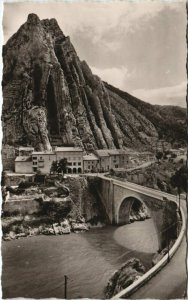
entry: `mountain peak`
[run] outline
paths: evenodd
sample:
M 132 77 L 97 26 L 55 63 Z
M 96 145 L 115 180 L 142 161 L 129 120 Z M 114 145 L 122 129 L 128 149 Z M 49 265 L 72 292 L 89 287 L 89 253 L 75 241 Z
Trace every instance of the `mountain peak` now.
M 28 15 L 27 22 L 29 24 L 36 25 L 40 23 L 40 19 L 39 18 L 36 14 L 32 13 Z

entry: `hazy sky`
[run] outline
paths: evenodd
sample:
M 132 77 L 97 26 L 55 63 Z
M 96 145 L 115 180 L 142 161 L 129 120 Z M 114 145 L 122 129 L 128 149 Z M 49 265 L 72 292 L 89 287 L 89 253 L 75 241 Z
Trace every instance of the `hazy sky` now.
M 122 1 L 113 1 L 106 3 L 90 1 L 84 2 L 79 1 L 42 3 L 36 2 L 4 3 L 4 10 L 3 26 L 4 30 L 4 42 L 26 21 L 28 13 L 36 13 L 41 19 L 46 18 L 56 18 L 65 35 L 69 35 L 74 46 L 81 60 L 86 60 L 95 74 L 99 75 L 102 79 L 144 100 L 154 104 L 168 104 L 185 106 L 186 84 L 186 13 L 185 2 L 153 1 L 145 1 L 141 0 L 136 2 L 126 0 Z

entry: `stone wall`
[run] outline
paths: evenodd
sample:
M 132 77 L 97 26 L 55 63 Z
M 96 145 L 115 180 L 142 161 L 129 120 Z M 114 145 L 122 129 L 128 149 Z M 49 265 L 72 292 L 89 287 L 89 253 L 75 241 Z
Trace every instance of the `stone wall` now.
M 6 201 L 3 205 L 3 211 L 6 215 L 6 213 L 13 214 L 18 213 L 22 215 L 33 214 L 33 213 L 37 213 L 41 211 L 41 207 L 38 201 L 30 199 L 24 199 L 20 200 Z
M 34 175 L 30 175 L 26 174 L 28 175 L 22 174 L 24 175 L 12 173 L 8 173 L 4 175 L 4 185 L 9 186 L 15 186 L 19 185 L 20 182 L 23 181 L 33 182 L 34 180 L 34 176 L 36 175 L 32 174 Z

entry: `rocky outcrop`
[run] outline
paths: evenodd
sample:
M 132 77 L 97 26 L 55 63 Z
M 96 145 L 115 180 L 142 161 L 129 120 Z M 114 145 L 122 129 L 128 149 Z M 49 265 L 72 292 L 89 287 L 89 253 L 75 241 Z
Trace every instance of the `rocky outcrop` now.
M 55 19 L 40 20 L 36 14 L 30 14 L 27 20 L 9 40 L 3 48 L 3 107 L 2 120 L 4 148 L 8 146 L 32 145 L 37 150 L 50 150 L 52 146 L 72 145 L 79 146 L 88 152 L 94 149 L 117 148 L 127 147 L 140 149 L 155 149 L 158 139 L 167 136 L 169 142 L 185 141 L 185 111 L 180 108 L 153 106 L 138 99 L 104 82 L 97 76 L 93 74 L 86 62 L 80 60 L 68 36 L 64 36 Z
M 54 223 L 52 224 L 48 223 L 40 225 L 37 227 L 32 225 L 31 223 L 27 222 L 29 224 L 23 226 L 22 224 L 18 224 L 11 226 L 11 230 L 7 232 L 3 235 L 3 240 L 5 241 L 9 241 L 25 237 L 29 237 L 39 235 L 58 235 L 69 234 L 72 232 L 76 232 L 74 233 L 88 231 L 88 228 L 89 229 L 87 224 L 83 222 L 79 223 L 80 222 L 75 220 L 69 219 L 64 219 L 64 220 L 58 223 Z
M 36 14 L 30 14 L 27 20 L 9 40 L 3 49 L 3 95 L 4 99 L 2 119 L 3 129 L 3 144 L 16 146 L 23 145 L 32 145 L 37 150 L 50 150 L 52 146 L 69 145 L 79 146 L 88 151 L 95 149 L 118 148 L 125 146 L 146 148 L 155 142 L 158 136 L 157 132 L 153 124 L 134 107 L 119 96 L 101 81 L 99 77 L 92 74 L 91 70 L 85 61 L 80 61 L 69 37 L 65 36 L 59 27 L 55 19 L 40 20 Z
M 139 208 L 137 210 L 133 209 L 133 206 L 130 213 L 130 222 L 139 221 L 144 221 L 146 219 L 151 218 L 151 217 L 145 205 L 143 204 L 141 204 Z
M 33 145 L 36 150 L 50 150 L 52 145 L 68 145 L 72 144 L 83 148 L 88 151 L 97 148 L 118 148 L 122 146 L 122 134 L 112 113 L 109 95 L 102 81 L 98 77 L 93 75 L 86 62 L 81 62 L 69 38 L 65 36 L 59 27 L 55 19 L 45 20 L 40 21 L 38 17 L 34 14 L 30 14 L 27 20 L 13 36 L 8 41 L 3 50 L 3 59 L 4 63 L 3 76 L 3 95 L 4 99 L 3 108 L 3 143 L 11 145 Z
M 41 234 L 50 235 L 57 235 L 66 234 L 72 232 L 78 232 L 87 231 L 91 225 L 98 225 L 102 226 L 105 221 L 105 215 L 99 200 L 96 196 L 95 189 L 89 180 L 83 177 L 78 177 L 74 178 L 70 177 L 64 178 L 58 175 L 48 175 L 44 183 L 30 183 L 22 182 L 19 187 L 13 188 L 9 187 L 3 188 L 4 200 L 2 208 L 2 227 L 4 240 L 13 240 L 21 237 L 30 236 Z M 7 201 L 5 201 L 6 192 L 9 192 L 9 207 L 6 208 Z M 34 212 L 31 210 L 32 202 L 36 202 L 37 206 Z M 14 206 L 16 202 L 18 206 Z M 92 177 L 92 184 L 94 180 Z
M 127 287 L 140 277 L 145 273 L 145 268 L 139 259 L 133 258 L 123 264 L 121 268 L 119 270 L 115 272 L 109 281 L 106 288 L 105 289 L 105 298 L 110 298 L 119 293 L 119 292 Z

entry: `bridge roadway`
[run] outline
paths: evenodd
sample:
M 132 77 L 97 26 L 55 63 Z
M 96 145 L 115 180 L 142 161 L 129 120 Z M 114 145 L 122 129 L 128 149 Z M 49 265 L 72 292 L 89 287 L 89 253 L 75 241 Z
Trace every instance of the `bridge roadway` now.
M 186 239 L 185 234 L 183 240 L 178 249 L 170 261 L 165 267 L 146 283 L 130 296 L 131 299 L 148 299 L 146 298 L 155 299 L 167 299 L 182 298 L 184 292 L 186 288 Z M 150 192 L 152 196 L 154 195 L 158 198 L 166 197 L 170 200 L 177 201 L 175 196 L 156 190 L 142 186 L 129 182 L 124 182 L 113 179 L 115 183 L 128 188 L 133 189 L 136 191 L 140 191 L 148 194 L 148 196 Z M 187 218 L 186 204 L 185 200 L 181 200 L 181 206 L 184 212 L 185 218 Z M 108 179 L 103 174 L 98 176 L 104 179 Z M 113 180 L 110 177 L 109 180 Z

